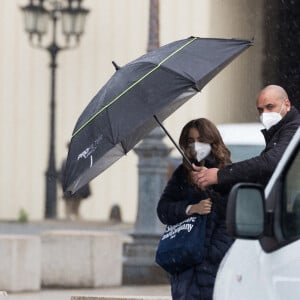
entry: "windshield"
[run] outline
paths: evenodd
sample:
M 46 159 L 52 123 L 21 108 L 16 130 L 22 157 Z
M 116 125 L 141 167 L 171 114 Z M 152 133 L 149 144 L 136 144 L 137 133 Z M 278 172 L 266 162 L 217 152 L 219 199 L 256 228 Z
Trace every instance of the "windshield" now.
M 262 145 L 227 145 L 231 153 L 231 158 L 232 162 L 236 162 L 248 159 L 255 156 L 259 155 L 264 148 L 264 146 Z

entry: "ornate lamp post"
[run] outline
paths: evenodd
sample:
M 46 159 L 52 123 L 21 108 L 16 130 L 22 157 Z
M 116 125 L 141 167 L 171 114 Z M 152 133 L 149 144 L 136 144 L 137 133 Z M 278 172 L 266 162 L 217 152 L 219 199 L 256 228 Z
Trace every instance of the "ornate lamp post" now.
M 150 133 L 145 138 L 134 150 L 137 154 L 139 158 L 138 167 L 139 174 L 138 197 L 138 210 L 134 230 L 132 234 L 133 240 L 129 243 L 124 243 L 123 284 L 158 284 L 170 282 L 165 273 L 159 266 L 154 263 L 155 253 L 159 239 L 163 231 L 163 227 L 156 214 L 156 207 L 159 199 L 167 180 L 167 167 L 168 157 L 171 150 L 163 141 L 164 134 L 159 126 Z M 159 0 L 150 0 L 149 13 L 149 26 L 147 52 L 149 52 L 159 47 Z
M 56 61 L 57 55 L 60 51 L 76 47 L 79 44 L 80 38 L 84 31 L 85 20 L 89 10 L 82 8 L 81 5 L 82 0 L 30 0 L 29 4 L 21 8 L 24 14 L 25 31 L 29 34 L 29 39 L 32 46 L 40 49 L 47 50 L 50 55 L 51 85 L 50 94 L 50 134 L 48 167 L 46 173 L 46 191 L 45 218 L 56 218 L 57 186 L 57 175 L 55 161 L 55 100 L 56 78 L 56 71 L 57 65 Z M 61 21 L 61 35 L 64 39 L 63 46 L 58 44 L 59 37 L 57 30 L 58 21 Z M 48 32 L 49 22 L 51 25 L 51 41 L 43 45 L 43 39 Z

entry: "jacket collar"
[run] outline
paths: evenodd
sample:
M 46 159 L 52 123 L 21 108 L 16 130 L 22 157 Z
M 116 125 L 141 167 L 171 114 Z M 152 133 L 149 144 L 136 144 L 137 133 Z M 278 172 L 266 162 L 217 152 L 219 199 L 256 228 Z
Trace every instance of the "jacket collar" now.
M 275 134 L 283 125 L 292 121 L 299 117 L 299 113 L 297 109 L 293 106 L 291 108 L 284 117 L 280 121 L 280 122 L 273 126 L 268 130 L 265 129 L 261 130 L 265 138 L 267 144 Z

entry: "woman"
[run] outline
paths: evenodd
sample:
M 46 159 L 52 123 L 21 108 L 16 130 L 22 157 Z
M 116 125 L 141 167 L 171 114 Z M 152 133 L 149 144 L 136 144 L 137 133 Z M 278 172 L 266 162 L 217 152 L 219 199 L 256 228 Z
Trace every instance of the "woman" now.
M 207 215 L 205 243 L 205 253 L 203 261 L 199 264 L 183 272 L 171 276 L 171 291 L 173 300 L 207 300 L 212 299 L 213 288 L 217 270 L 222 259 L 228 249 L 232 243 L 232 239 L 227 235 L 225 224 L 226 196 L 226 191 L 215 191 L 211 189 L 208 191 L 202 191 L 192 184 L 191 171 L 190 167 L 184 161 L 174 172 L 167 185 L 158 203 L 157 212 L 159 218 L 162 223 L 170 225 L 176 224 L 195 214 Z M 214 124 L 205 118 L 201 118 L 190 121 L 183 127 L 179 141 L 180 146 L 190 160 L 197 165 L 202 165 L 208 168 L 215 167 L 223 167 L 230 163 L 230 151 L 226 148 L 218 130 Z

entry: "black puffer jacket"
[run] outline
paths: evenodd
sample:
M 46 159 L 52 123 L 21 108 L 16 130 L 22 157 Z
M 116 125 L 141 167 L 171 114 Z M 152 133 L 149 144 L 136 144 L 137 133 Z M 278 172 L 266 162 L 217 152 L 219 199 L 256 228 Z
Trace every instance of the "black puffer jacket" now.
M 211 213 L 207 215 L 207 219 L 205 243 L 205 256 L 202 263 L 182 273 L 171 276 L 172 300 L 212 300 L 214 282 L 219 265 L 226 252 L 229 248 L 233 241 L 227 234 L 225 224 L 225 210 L 227 198 L 211 191 L 208 194 L 203 192 L 198 192 L 188 183 L 187 176 L 187 171 L 181 164 L 174 172 L 165 189 L 158 204 L 157 211 L 158 216 L 162 223 L 173 225 L 187 218 L 185 211 L 188 205 L 199 202 L 201 199 L 212 198 L 213 204 Z
M 268 130 L 262 130 L 267 145 L 260 155 L 250 159 L 229 165 L 218 171 L 218 186 L 227 185 L 233 186 L 235 183 L 242 182 L 248 182 L 259 183 L 265 185 L 267 184 L 292 137 L 300 125 L 300 115 L 296 108 L 291 107 L 291 109 L 280 122 L 272 127 Z

